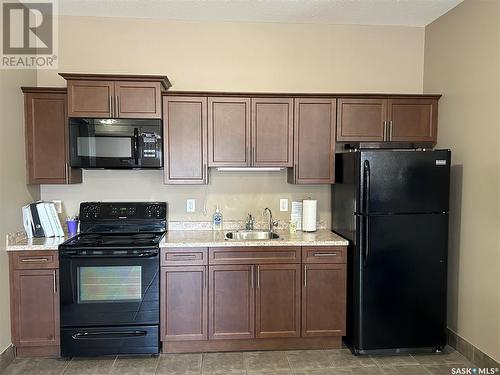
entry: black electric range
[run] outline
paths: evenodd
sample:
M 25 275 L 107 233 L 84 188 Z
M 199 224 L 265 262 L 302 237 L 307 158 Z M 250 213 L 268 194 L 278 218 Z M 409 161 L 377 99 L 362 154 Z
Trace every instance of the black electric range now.
M 166 231 L 167 206 L 165 202 L 130 203 L 114 202 L 85 202 L 80 205 L 80 234 L 59 245 L 60 283 L 61 353 L 63 357 L 113 355 L 159 354 L 159 244 Z

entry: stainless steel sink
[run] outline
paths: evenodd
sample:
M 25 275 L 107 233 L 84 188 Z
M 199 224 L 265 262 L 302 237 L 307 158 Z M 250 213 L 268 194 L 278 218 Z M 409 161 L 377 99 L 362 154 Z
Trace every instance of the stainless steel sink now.
M 273 232 L 258 230 L 240 230 L 242 231 L 229 232 L 224 235 L 227 240 L 244 240 L 248 241 L 255 240 L 265 240 L 280 239 L 279 235 Z

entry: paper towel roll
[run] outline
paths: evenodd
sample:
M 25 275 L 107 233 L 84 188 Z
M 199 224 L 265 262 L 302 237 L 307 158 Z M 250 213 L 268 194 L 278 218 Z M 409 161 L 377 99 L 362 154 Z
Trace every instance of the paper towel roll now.
M 302 231 L 311 232 L 317 231 L 316 230 L 317 204 L 317 200 L 307 199 L 303 201 L 302 214 Z

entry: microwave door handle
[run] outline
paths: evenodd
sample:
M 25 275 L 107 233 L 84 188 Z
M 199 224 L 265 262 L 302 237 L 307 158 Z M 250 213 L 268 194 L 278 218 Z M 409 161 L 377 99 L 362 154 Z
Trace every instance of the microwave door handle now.
M 138 128 L 134 128 L 134 151 L 135 165 L 138 166 L 139 160 L 139 130 Z

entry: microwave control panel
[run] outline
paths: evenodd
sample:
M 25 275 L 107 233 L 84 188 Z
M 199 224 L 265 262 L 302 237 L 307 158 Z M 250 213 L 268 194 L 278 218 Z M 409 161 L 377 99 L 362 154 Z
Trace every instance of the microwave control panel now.
M 144 132 L 142 133 L 143 147 L 143 155 L 141 155 L 145 158 L 156 158 L 157 156 L 157 146 L 160 141 L 160 137 L 156 134 L 154 133 Z

